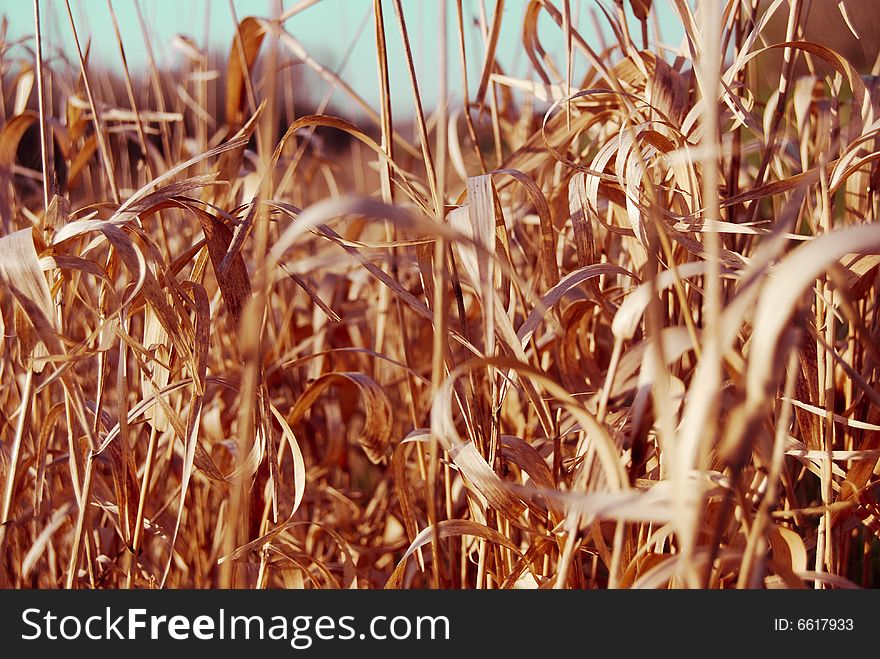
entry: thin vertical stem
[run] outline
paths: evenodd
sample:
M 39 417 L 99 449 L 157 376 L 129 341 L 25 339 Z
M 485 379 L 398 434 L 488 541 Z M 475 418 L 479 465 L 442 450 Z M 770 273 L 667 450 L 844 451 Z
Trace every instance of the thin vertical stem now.
M 89 102 L 93 115 L 93 121 L 95 129 L 95 136 L 99 146 L 106 174 L 114 202 L 119 205 L 121 199 L 116 182 L 111 157 L 104 133 L 100 113 L 94 98 L 79 39 L 69 0 L 65 0 L 67 12 L 76 47 L 84 84 Z
M 37 82 L 39 122 L 43 176 L 44 212 L 48 212 L 50 202 L 49 185 L 50 174 L 48 152 L 48 144 L 45 115 L 44 86 L 41 19 L 40 14 L 40 0 L 34 0 L 34 16 L 35 26 Z
M 21 403 L 19 408 L 15 434 L 12 445 L 3 501 L 2 515 L 0 515 L 0 555 L 6 555 L 6 537 L 10 522 L 10 517 L 15 489 L 16 478 L 21 449 L 23 435 L 29 415 L 33 393 L 34 370 L 29 366 L 26 373 L 26 377 L 23 390 L 21 394 Z

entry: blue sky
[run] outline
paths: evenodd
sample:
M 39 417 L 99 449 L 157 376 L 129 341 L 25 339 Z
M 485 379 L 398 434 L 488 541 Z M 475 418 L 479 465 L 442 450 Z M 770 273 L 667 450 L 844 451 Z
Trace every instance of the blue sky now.
M 374 107 L 378 101 L 378 91 L 371 0 L 322 0 L 290 19 L 284 26 L 319 62 L 334 71 L 369 13 L 366 27 L 357 42 L 342 77 Z M 228 0 L 139 0 L 161 68 L 174 65 L 185 56 L 171 45 L 176 34 L 186 35 L 203 47 L 207 42 L 216 53 L 227 53 L 232 40 L 233 24 Z M 431 106 L 437 97 L 439 3 L 445 0 L 404 0 L 403 5 L 425 104 Z M 106 0 L 71 0 L 81 41 L 92 36 L 91 63 L 118 67 L 119 56 Z M 499 59 L 511 75 L 531 78 L 528 61 L 521 45 L 520 33 L 526 0 L 507 0 L 499 45 Z M 392 95 L 396 111 L 409 112 L 411 100 L 399 31 L 391 3 L 385 0 L 386 31 L 390 53 Z M 41 0 L 45 56 L 62 49 L 72 56 L 72 38 L 63 0 Z M 147 60 L 133 2 L 129 0 L 113 0 L 130 67 L 135 71 L 143 70 Z M 9 17 L 9 39 L 25 38 L 33 33 L 33 3 L 26 0 L 4 0 L 0 5 L 0 13 Z M 455 2 L 448 0 L 450 95 L 453 103 L 462 97 L 455 27 Z M 580 32 L 599 50 L 591 9 L 603 20 L 597 0 L 570 0 Z M 286 9 L 298 3 L 291 0 L 233 0 L 238 20 L 250 15 L 271 17 L 280 3 Z M 477 27 L 466 28 L 470 86 L 474 89 L 478 83 L 484 43 Z M 663 43 L 679 47 L 683 32 L 666 0 L 657 0 Z M 561 33 L 548 17 L 540 28 L 541 41 L 564 69 Z M 482 1 L 490 18 L 495 6 L 494 0 L 464 0 L 467 21 L 478 17 Z M 28 56 L 21 46 L 10 53 L 21 58 Z M 312 77 L 318 96 L 326 89 Z M 610 11 L 615 9 L 612 0 L 601 0 Z

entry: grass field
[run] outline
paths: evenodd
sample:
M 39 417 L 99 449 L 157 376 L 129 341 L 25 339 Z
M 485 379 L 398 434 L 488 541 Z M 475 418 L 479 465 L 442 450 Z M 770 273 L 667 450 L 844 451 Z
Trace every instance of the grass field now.
M 835 42 L 869 47 L 852 2 L 669 2 L 686 35 L 679 52 L 656 43 L 653 2 L 531 1 L 521 15 L 489 1 L 477 25 L 463 19 L 462 0 L 433 3 L 423 33 L 443 64 L 437 77 L 418 74 L 401 0 L 375 0 L 365 35 L 373 38 L 380 103 L 371 105 L 296 40 L 287 28 L 316 2 L 306 0 L 269 16 L 229 16 L 238 34 L 224 53 L 207 53 L 182 37 L 174 45 L 187 56 L 181 69 L 159 70 L 144 21 L 144 43 L 118 42 L 119 62 L 93 62 L 68 3 L 51 3 L 59 24 L 76 36 L 78 49 L 66 60 L 43 41 L 48 3 L 36 4 L 33 40 L 0 43 L 0 379 L 0 586 L 19 588 L 841 588 L 878 586 L 880 415 L 880 229 L 877 198 L 880 79 L 874 61 L 852 61 L 801 33 L 810 16 L 836 21 Z M 515 76 L 495 57 L 502 20 L 516 23 L 530 74 Z M 129 72 L 124 52 L 145 47 L 150 65 L 144 75 Z M 451 70 L 468 71 L 463 102 L 448 102 Z M 408 117 L 392 116 L 391 94 L 413 101 Z M 389 88 L 393 69 L 404 69 L 409 87 Z M 404 45 L 404 59 L 388 58 L 390 40 Z M 442 101 L 434 108 L 421 102 L 427 87 Z M 597 39 L 590 17 L 612 38 Z

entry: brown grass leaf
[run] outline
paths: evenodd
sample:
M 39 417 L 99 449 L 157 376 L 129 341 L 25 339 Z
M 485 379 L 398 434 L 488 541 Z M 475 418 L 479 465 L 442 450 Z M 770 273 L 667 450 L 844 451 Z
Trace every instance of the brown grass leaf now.
M 295 425 L 328 387 L 343 384 L 354 384 L 361 394 L 365 411 L 365 424 L 359 442 L 367 457 L 375 464 L 386 461 L 393 423 L 392 406 L 383 388 L 371 378 L 363 373 L 351 372 L 334 372 L 319 376 L 300 396 L 287 417 L 291 426 Z
M 246 17 L 239 23 L 238 33 L 233 39 L 227 62 L 225 119 L 227 123 L 237 128 L 242 124 L 246 99 L 246 85 L 245 76 L 249 76 L 257 57 L 266 32 L 259 19 L 252 17 Z

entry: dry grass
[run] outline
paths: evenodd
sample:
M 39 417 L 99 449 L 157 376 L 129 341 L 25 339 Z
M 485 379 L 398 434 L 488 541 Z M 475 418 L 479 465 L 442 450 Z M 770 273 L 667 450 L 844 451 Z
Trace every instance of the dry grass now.
M 877 181 L 878 84 L 824 45 L 798 38 L 811 2 L 774 2 L 752 16 L 753 2 L 702 3 L 703 17 L 682 0 L 671 2 L 686 30 L 685 56 L 664 58 L 655 45 L 651 0 L 632 1 L 641 31 L 625 25 L 622 3 L 594 4 L 595 17 L 616 36 L 607 46 L 583 38 L 572 2 L 531 1 L 520 29 L 532 79 L 512 78 L 494 59 L 501 21 L 519 20 L 499 1 L 488 5 L 477 28 L 462 21 L 462 2 L 438 3 L 438 49 L 452 67 L 480 63 L 467 108 L 421 104 L 426 85 L 445 91 L 449 82 L 420 77 L 413 64 L 385 58 L 391 38 L 411 47 L 400 0 L 375 1 L 367 30 L 374 30 L 382 102 L 373 109 L 301 47 L 285 26 L 307 1 L 274 18 L 236 17 L 239 35 L 219 63 L 184 40 L 186 68 L 118 82 L 90 65 L 84 49 L 70 66 L 12 62 L 4 41 L 0 174 L 2 343 L 0 583 L 12 587 L 483 588 L 876 587 L 880 437 Z M 293 59 L 317 73 L 364 117 L 354 126 L 321 106 L 280 133 L 279 124 L 296 115 Z M 538 16 L 555 23 L 569 62 L 551 62 L 538 38 Z M 390 93 L 412 96 L 414 121 L 408 126 L 391 117 Z M 765 40 L 766 16 L 787 24 L 787 45 Z M 389 88 L 390 66 L 408 67 L 410 90 Z M 769 90 L 761 63 L 783 53 Z

